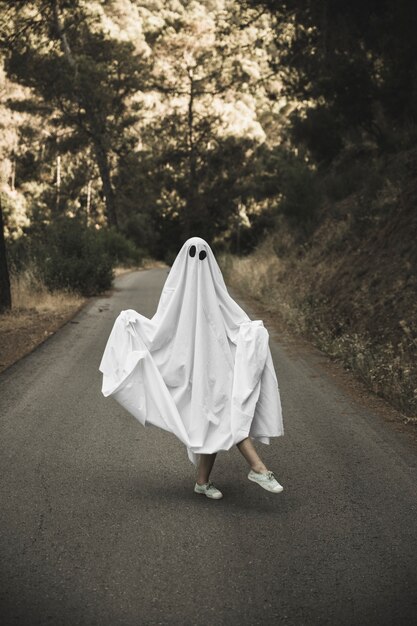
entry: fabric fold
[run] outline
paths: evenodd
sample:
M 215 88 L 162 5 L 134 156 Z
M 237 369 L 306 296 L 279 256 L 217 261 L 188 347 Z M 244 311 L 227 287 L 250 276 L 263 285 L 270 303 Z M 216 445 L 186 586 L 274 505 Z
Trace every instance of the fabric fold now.
M 269 347 L 269 335 L 261 320 L 252 321 L 228 293 L 220 270 L 208 243 L 194 236 L 183 245 L 169 273 L 155 314 L 150 320 L 133 309 L 122 310 L 113 324 L 99 367 L 103 375 L 102 392 L 105 397 L 112 397 L 143 425 L 152 425 L 173 433 L 187 448 L 188 458 L 196 465 L 199 454 L 207 454 L 229 449 L 248 435 L 264 443 L 269 443 L 269 438 L 283 435 L 282 411 L 278 386 Z

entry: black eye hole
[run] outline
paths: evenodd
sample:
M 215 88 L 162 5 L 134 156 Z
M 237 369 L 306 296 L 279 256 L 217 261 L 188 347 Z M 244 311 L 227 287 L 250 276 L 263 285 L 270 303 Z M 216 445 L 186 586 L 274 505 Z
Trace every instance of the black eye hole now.
M 199 253 L 199 258 L 200 260 L 204 260 L 205 259 L 207 255 L 206 250 L 205 252 L 204 250 Z
M 196 253 L 196 246 L 194 245 L 192 245 L 189 250 L 189 255 L 192 257 L 194 257 Z

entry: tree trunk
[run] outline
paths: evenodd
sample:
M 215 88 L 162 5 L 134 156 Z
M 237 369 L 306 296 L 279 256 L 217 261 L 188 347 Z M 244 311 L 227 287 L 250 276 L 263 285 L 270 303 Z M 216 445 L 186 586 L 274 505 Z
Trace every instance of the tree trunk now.
M 184 227 L 184 236 L 188 238 L 193 235 L 193 226 L 196 220 L 197 202 L 196 158 L 194 140 L 194 81 L 192 68 L 189 71 L 190 87 L 188 105 L 187 125 L 188 155 L 189 158 L 188 163 L 189 167 L 188 176 L 188 187 L 186 200 L 185 213 L 183 221 Z
M 15 191 L 16 168 L 16 158 L 14 154 L 13 152 L 13 154 L 11 164 L 10 186 L 11 190 Z
M 7 311 L 11 309 L 11 296 L 10 281 L 7 260 L 4 231 L 3 216 L 2 212 L 1 199 L 0 200 L 0 313 Z
M 76 59 L 73 54 L 67 37 L 60 18 L 60 8 L 58 0 L 53 0 L 52 5 L 55 25 L 64 55 L 67 61 L 74 73 L 74 91 L 79 102 L 85 109 L 90 126 L 90 135 L 93 142 L 104 193 L 106 209 L 107 219 L 109 225 L 118 228 L 118 223 L 114 190 L 111 182 L 110 169 L 108 154 L 101 144 L 100 137 L 95 133 L 91 131 L 94 127 L 94 115 L 90 107 L 77 83 L 78 71 L 78 67 Z
M 87 225 L 92 225 L 93 221 L 91 217 L 91 207 L 92 187 L 92 181 L 93 180 L 89 179 L 87 187 L 87 192 L 86 209 L 87 221 Z
M 61 185 L 61 156 L 58 154 L 56 158 L 56 214 L 59 215 L 60 213 L 60 207 Z
M 110 170 L 108 156 L 105 150 L 98 141 L 94 141 L 95 153 L 102 183 L 103 191 L 105 198 L 105 202 L 108 225 L 118 228 L 118 224 L 116 207 L 115 196 L 112 184 L 111 185 Z

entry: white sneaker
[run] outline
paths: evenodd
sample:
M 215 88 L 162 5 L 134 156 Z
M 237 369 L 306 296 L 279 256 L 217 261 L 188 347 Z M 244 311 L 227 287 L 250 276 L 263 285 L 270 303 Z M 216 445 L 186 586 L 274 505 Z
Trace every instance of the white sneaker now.
M 195 493 L 207 495 L 205 496 L 212 499 L 221 499 L 223 496 L 222 492 L 214 486 L 214 484 L 210 481 L 202 485 L 195 483 L 194 491 Z
M 251 469 L 248 475 L 248 479 L 259 484 L 260 486 L 269 491 L 274 493 L 278 493 L 283 491 L 283 487 L 276 479 L 272 471 L 268 471 L 265 473 L 259 473 Z

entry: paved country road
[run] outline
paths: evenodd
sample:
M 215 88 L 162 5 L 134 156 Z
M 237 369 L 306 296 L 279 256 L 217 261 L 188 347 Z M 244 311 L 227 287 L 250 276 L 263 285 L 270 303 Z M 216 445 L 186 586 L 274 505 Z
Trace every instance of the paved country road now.
M 353 625 L 411 625 L 417 622 L 417 453 L 415 443 L 378 414 L 353 399 L 320 364 L 319 352 L 294 350 L 271 331 L 271 347 L 281 389 L 286 435 L 259 449 L 284 486 L 283 494 L 271 495 L 247 480 L 246 464 L 236 449 L 219 455 L 212 477 L 226 496 L 216 503 L 193 493 L 194 472 L 183 445 L 170 433 L 143 427 L 114 401 L 101 396 L 101 376 L 97 369 L 111 326 L 121 309 L 133 308 L 149 316 L 154 312 L 167 270 L 156 269 L 119 276 L 112 296 L 92 300 L 76 318 L 29 355 L 0 375 L 0 481 L 1 567 L 0 594 L 2 625 L 133 626 L 145 624 L 214 625 L 218 624 Z

